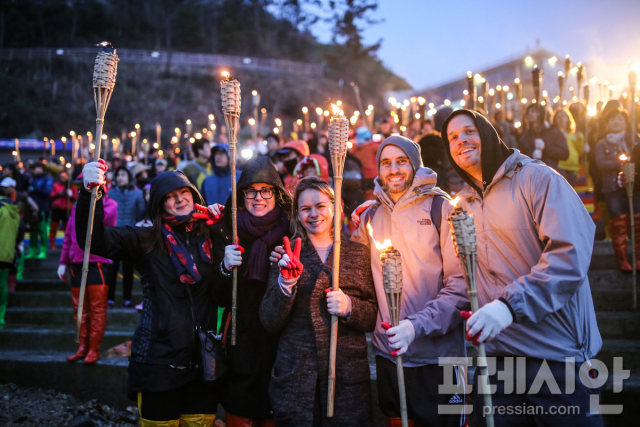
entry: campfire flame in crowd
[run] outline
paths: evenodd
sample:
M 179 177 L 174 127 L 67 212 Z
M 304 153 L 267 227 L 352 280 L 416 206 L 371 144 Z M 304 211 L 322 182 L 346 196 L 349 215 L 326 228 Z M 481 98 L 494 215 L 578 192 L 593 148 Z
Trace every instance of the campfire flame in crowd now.
M 372 228 L 370 223 L 367 223 L 367 228 L 372 239 L 375 245 L 378 250 L 386 250 L 391 247 L 393 246 L 390 240 L 391 239 L 385 239 L 383 243 L 381 244 L 374 239 L 373 236 L 373 228 Z

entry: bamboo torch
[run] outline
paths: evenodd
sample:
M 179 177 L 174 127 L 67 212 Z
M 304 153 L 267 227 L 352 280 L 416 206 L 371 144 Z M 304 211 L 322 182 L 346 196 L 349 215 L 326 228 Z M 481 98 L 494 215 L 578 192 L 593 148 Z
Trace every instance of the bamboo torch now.
M 382 267 L 383 283 L 390 314 L 391 326 L 395 327 L 399 325 L 403 282 L 402 269 L 402 260 L 400 252 L 396 250 L 391 246 L 391 242 L 387 240 L 384 244 L 385 248 L 380 254 L 380 258 Z M 400 355 L 396 357 L 396 363 L 399 393 L 402 427 L 409 427 L 405 385 L 402 356 Z M 372 231 L 369 224 L 368 225 L 370 234 Z
M 102 136 L 102 132 L 105 114 L 114 89 L 117 67 L 118 58 L 115 50 L 110 43 L 104 42 L 100 43 L 101 49 L 95 61 L 93 77 L 94 98 L 96 109 L 96 147 L 94 151 L 94 161 L 97 162 L 100 158 L 100 151 Z M 79 298 L 76 325 L 76 342 L 79 342 L 80 336 L 84 298 L 86 289 L 89 266 L 89 261 L 94 218 L 95 214 L 95 204 L 98 197 L 98 186 L 94 186 L 91 191 L 91 197 L 86 238 L 84 249 L 84 255 Z
M 534 98 L 537 103 L 541 103 L 540 93 L 541 89 L 543 71 L 535 65 L 532 71 L 532 82 L 533 86 Z
M 229 72 L 224 71 L 222 74 L 223 78 L 220 82 L 221 90 L 222 108 L 226 125 L 230 150 L 231 172 L 232 177 L 236 177 L 236 155 L 237 133 L 239 129 L 239 121 L 241 110 L 241 95 L 240 84 L 238 80 L 232 78 Z M 233 277 L 232 294 L 232 327 L 231 344 L 236 345 L 237 295 L 237 277 L 238 271 L 235 267 L 232 272 Z M 232 240 L 234 244 L 238 244 L 237 229 L 237 186 L 236 179 L 231 179 L 232 187 L 232 193 L 231 197 L 232 203 L 231 209 L 232 215 Z
M 455 208 L 448 218 L 454 248 L 461 263 L 471 303 L 472 311 L 477 312 L 479 308 L 477 293 L 476 280 L 477 244 L 474 218 L 471 216 L 458 205 L 460 198 L 458 197 L 450 202 Z M 493 408 L 490 390 L 485 348 L 483 343 L 478 344 L 478 358 L 477 365 L 480 370 L 479 382 L 480 380 L 479 394 L 483 394 L 485 398 L 484 405 L 486 407 Z M 486 423 L 487 427 L 494 427 L 494 423 L 492 410 L 490 410 L 486 418 Z
M 346 158 L 348 137 L 349 122 L 340 109 L 336 105 L 332 104 L 333 113 L 329 125 L 329 136 L 328 141 L 334 175 L 334 187 L 335 191 L 334 212 L 334 241 L 333 250 L 334 256 L 332 282 L 333 291 L 339 291 L 339 273 L 341 238 L 341 216 L 342 212 L 341 205 L 341 196 L 344 164 Z M 337 342 L 338 328 L 338 316 L 331 315 L 330 350 L 327 409 L 327 417 L 333 417 L 334 413 L 335 389 L 336 376 L 335 375 Z
M 20 154 L 19 143 L 19 139 L 15 137 L 14 142 L 15 159 L 18 163 L 19 162 L 21 161 Z
M 558 73 L 558 84 L 560 95 L 560 105 L 562 105 L 562 101 L 564 100 L 565 77 L 561 70 Z
M 628 199 L 629 209 L 630 215 L 631 235 L 632 259 L 632 273 L 633 285 L 632 289 L 633 297 L 633 310 L 637 311 L 637 303 L 636 258 L 635 232 L 633 198 L 635 175 L 635 164 L 629 160 L 632 160 L 624 154 L 619 157 L 622 162 L 622 172 L 623 172 L 626 184 L 626 191 Z
M 467 89 L 469 94 L 468 97 L 467 106 L 466 104 L 468 110 L 475 111 L 477 94 L 475 85 L 474 78 L 471 71 L 467 71 Z

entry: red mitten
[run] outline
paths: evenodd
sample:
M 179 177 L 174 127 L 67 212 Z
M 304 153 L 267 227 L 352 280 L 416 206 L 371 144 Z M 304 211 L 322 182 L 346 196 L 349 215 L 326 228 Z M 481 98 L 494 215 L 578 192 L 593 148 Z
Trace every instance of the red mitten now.
M 480 332 L 473 336 L 470 336 L 468 332 L 466 335 L 466 340 L 472 342 L 475 346 L 479 345 L 478 339 L 479 339 L 481 332 Z M 467 320 L 471 317 L 473 313 L 468 311 L 461 311 L 460 313 L 462 318 L 463 317 L 466 321 Z
M 221 213 L 218 215 L 208 208 L 203 206 L 199 204 L 195 204 L 194 207 L 198 211 L 191 216 L 194 218 L 207 220 L 206 223 L 208 225 L 212 225 L 221 223 L 224 215 Z
M 284 279 L 298 278 L 303 273 L 303 266 L 299 259 L 302 245 L 301 238 L 297 238 L 294 246 L 294 250 L 292 251 L 289 239 L 288 237 L 284 237 L 283 241 L 284 241 L 285 256 L 280 260 L 279 265 L 281 274 Z

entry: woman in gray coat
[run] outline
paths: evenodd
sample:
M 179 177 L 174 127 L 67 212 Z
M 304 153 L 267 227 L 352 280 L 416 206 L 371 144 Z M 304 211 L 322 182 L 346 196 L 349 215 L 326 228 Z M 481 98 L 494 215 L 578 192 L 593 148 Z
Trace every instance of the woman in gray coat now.
M 260 308 L 260 318 L 265 328 L 272 333 L 280 332 L 280 340 L 269 389 L 275 419 L 278 426 L 372 426 L 372 406 L 370 388 L 370 375 L 365 334 L 374 330 L 378 307 L 370 267 L 370 251 L 363 245 L 343 237 L 340 255 L 340 291 L 330 291 L 333 265 L 333 214 L 334 192 L 326 182 L 316 176 L 303 179 L 296 187 L 292 219 L 296 241 L 293 252 L 285 238 L 286 253 L 278 263 L 272 266 L 268 287 Z M 331 314 L 339 316 L 336 373 L 336 389 L 334 417 L 326 417 L 327 399 L 330 322 Z

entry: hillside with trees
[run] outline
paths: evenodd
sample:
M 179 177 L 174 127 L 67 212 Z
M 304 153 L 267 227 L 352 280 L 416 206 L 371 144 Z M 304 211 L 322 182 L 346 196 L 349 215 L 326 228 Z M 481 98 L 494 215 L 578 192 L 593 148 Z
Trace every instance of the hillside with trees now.
M 380 111 L 385 108 L 384 94 L 388 91 L 409 88 L 408 84 L 384 67 L 375 54 L 381 42 L 367 47 L 362 40 L 363 27 L 376 24 L 370 19 L 377 6 L 374 0 L 340 0 L 326 3 L 314 0 L 10 0 L 0 3 L 0 49 L 21 48 L 61 48 L 90 47 L 106 39 L 118 48 L 231 55 L 258 58 L 283 59 L 323 65 L 323 77 L 315 78 L 286 74 L 231 70 L 241 82 L 244 96 L 243 115 L 247 117 L 251 108 L 249 94 L 254 89 L 261 93 L 261 106 L 269 111 L 268 126 L 277 115 L 287 123 L 301 117 L 301 106 L 328 108 L 329 100 L 342 99 L 350 110 L 357 108 L 351 82 L 359 85 L 364 104 L 373 104 Z M 91 84 L 92 64 L 59 59 L 43 60 L 5 60 L 0 62 L 0 138 L 58 137 L 72 129 L 90 129 L 95 116 Z M 116 86 L 104 131 L 111 136 L 131 130 L 136 122 L 152 136 L 155 122 L 161 123 L 164 129 L 172 129 L 193 118 L 195 129 L 206 126 L 206 115 L 220 111 L 218 70 L 186 72 L 150 64 L 120 63 Z M 320 22 L 328 23 L 334 28 L 332 43 L 321 44 L 312 34 L 313 26 Z

